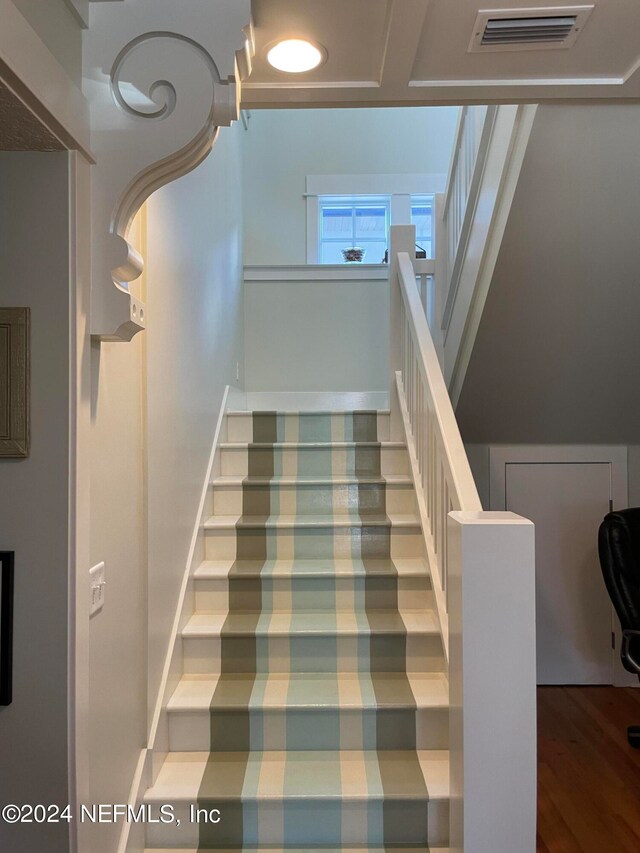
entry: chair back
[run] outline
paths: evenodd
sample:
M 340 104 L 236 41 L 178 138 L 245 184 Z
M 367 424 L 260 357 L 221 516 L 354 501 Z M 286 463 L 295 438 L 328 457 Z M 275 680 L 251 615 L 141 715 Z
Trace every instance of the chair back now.
M 604 581 L 623 630 L 640 630 L 640 508 L 632 508 L 613 512 L 606 515 L 600 527 L 598 541 L 599 555 Z

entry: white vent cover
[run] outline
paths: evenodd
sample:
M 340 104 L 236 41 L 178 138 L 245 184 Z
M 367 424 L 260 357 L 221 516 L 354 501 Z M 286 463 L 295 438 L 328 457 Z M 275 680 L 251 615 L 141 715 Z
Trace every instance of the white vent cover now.
M 554 49 L 565 49 L 571 47 L 577 39 L 594 7 L 593 5 L 582 5 L 490 10 L 482 10 L 478 13 L 468 52 L 486 52 Z

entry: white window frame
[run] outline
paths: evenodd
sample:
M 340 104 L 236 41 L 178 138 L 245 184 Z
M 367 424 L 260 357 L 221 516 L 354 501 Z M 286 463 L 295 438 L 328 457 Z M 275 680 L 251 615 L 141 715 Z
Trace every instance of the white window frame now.
M 319 196 L 339 196 L 352 197 L 357 196 L 386 197 L 390 199 L 390 225 L 411 224 L 412 197 L 435 195 L 445 191 L 447 178 L 446 173 L 430 173 L 432 174 L 378 175 L 307 175 L 305 191 L 307 218 L 307 264 L 319 264 L 320 227 Z
M 388 242 L 388 230 L 391 223 L 390 196 L 317 196 L 319 220 L 318 243 L 318 263 L 322 265 L 322 244 L 327 243 L 340 243 L 344 246 L 344 241 L 337 238 L 325 238 L 322 231 L 322 207 L 341 206 L 351 207 L 352 211 L 357 207 L 365 207 L 369 205 L 385 208 L 385 218 L 386 238 Z M 360 246 L 367 250 L 367 244 L 375 241 L 362 239 L 355 237 L 354 245 Z M 375 261 L 374 264 L 382 261 L 381 256 L 379 261 Z M 352 226 L 355 231 L 355 226 L 352 222 Z M 369 266 L 372 261 L 366 262 Z
M 433 258 L 435 251 L 435 194 L 416 194 L 411 195 L 409 215 L 411 223 L 413 207 L 429 203 L 431 207 L 432 229 L 431 238 L 430 242 L 431 254 L 429 257 Z M 416 234 L 416 240 L 417 244 L 421 245 L 421 237 Z

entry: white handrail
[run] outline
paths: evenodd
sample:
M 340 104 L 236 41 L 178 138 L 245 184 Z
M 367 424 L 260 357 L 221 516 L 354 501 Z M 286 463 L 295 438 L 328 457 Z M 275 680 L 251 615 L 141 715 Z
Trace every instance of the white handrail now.
M 481 511 L 482 507 L 465 451 L 427 321 L 416 285 L 416 276 L 411 257 L 406 253 L 399 253 L 398 258 L 398 277 L 402 297 L 400 305 L 401 374 L 402 390 L 412 435 L 429 528 L 426 535 L 430 538 L 435 557 L 439 588 L 447 595 L 448 566 L 446 550 L 446 530 L 448 513 L 454 510 L 467 511 Z

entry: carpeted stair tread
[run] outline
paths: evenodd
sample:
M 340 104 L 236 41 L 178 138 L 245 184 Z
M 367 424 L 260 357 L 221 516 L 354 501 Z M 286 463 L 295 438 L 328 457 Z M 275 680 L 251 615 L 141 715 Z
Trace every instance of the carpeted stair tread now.
M 235 577 L 282 577 L 286 578 L 299 577 L 362 577 L 374 575 L 394 577 L 429 577 L 428 567 L 424 559 L 418 558 L 370 559 L 365 562 L 360 559 L 307 559 L 277 560 L 265 561 L 224 559 L 216 560 L 204 560 L 195 571 L 193 576 L 198 580 L 210 580 L 226 578 L 232 569 Z
M 370 476 L 358 477 L 352 476 L 320 477 L 311 475 L 294 477 L 290 476 L 280 476 L 268 477 L 233 475 L 222 475 L 212 480 L 212 485 L 218 488 L 245 486 L 288 486 L 293 487 L 301 485 L 305 488 L 353 485 L 382 485 L 400 486 L 412 488 L 413 484 L 411 478 L 405 475 L 389 474 L 384 476 Z
M 242 800 L 331 799 L 340 801 L 405 799 L 432 800 L 446 798 L 449 794 L 449 754 L 447 750 L 385 751 L 354 751 L 285 751 L 251 752 L 241 755 L 231 752 L 214 753 L 202 752 L 168 754 L 154 785 L 147 791 L 145 802 L 168 803 L 184 800 L 195 802 L 209 799 L 223 802 L 229 799 L 238 799 L 238 794 L 230 794 L 227 779 L 243 775 Z M 206 772 L 216 767 L 220 769 L 216 775 Z
M 276 635 L 287 636 L 303 635 L 330 636 L 374 634 L 402 635 L 410 633 L 439 634 L 437 618 L 433 611 L 407 611 L 402 614 L 386 610 L 359 612 L 351 610 L 332 612 L 320 611 L 279 611 L 267 612 L 263 610 L 258 614 L 253 611 L 196 613 L 190 618 L 183 630 L 183 637 L 198 637 L 219 636 L 223 628 L 225 636 L 239 635 L 272 636 Z
M 377 673 L 374 681 L 362 673 L 271 673 L 258 675 L 243 673 L 225 676 L 227 690 L 219 691 L 214 703 L 214 695 L 220 683 L 219 676 L 184 675 L 168 703 L 168 711 L 175 713 L 186 713 L 218 707 L 233 709 L 247 706 L 236 698 L 252 694 L 260 699 L 249 703 L 252 711 L 262 708 L 273 710 L 326 708 L 332 710 L 351 709 L 404 708 L 414 703 L 417 708 L 444 708 L 448 706 L 448 681 L 443 673 Z
M 320 515 L 275 515 L 264 517 L 259 516 L 217 515 L 211 516 L 205 523 L 204 527 L 208 530 L 225 530 L 254 528 L 259 530 L 274 529 L 313 528 L 319 529 L 371 527 L 376 526 L 385 528 L 420 527 L 420 521 L 418 516 L 414 514 L 355 513 L 351 515 L 326 514 Z

